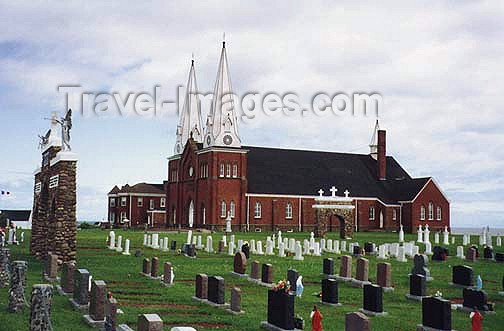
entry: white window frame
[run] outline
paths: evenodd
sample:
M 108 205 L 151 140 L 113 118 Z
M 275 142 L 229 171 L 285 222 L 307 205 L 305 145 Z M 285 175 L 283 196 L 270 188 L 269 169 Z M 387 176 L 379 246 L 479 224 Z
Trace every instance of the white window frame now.
M 113 212 L 111 212 L 109 217 L 109 221 L 110 223 L 114 223 L 115 221 L 115 213 Z
M 254 206 L 254 217 L 255 219 L 259 219 L 262 218 L 262 206 L 260 202 L 256 202 Z
M 227 216 L 227 206 L 225 201 L 223 201 L 225 200 L 221 201 L 221 218 L 226 218 Z
M 121 211 L 120 218 L 120 222 L 123 222 L 125 218 L 126 220 L 127 218 L 127 214 L 124 210 L 122 213 Z
M 293 217 L 293 207 L 291 202 L 288 202 L 286 205 L 285 213 L 286 215 L 286 219 L 292 219 Z
M 235 210 L 236 208 L 235 203 L 236 202 L 232 201 L 230 203 L 230 214 L 231 218 L 235 218 Z
M 166 198 L 161 198 L 160 201 L 160 206 L 161 208 L 165 208 L 166 206 Z
M 55 175 L 55 176 L 50 177 L 49 182 L 49 189 L 58 187 L 59 183 L 59 175 Z
M 149 208 L 150 210 L 154 210 L 155 208 L 155 204 L 154 199 L 150 199 L 149 204 Z
M 397 211 L 394 207 L 392 210 L 392 220 L 396 221 L 397 219 Z
M 114 198 L 110 198 L 109 206 L 112 208 L 116 207 L 116 199 Z
M 369 209 L 369 216 L 368 214 L 369 220 L 374 221 L 375 219 L 375 208 L 374 206 L 370 206 Z
M 42 184 L 41 182 L 37 182 L 35 185 L 35 194 L 37 194 L 41 193 L 42 188 Z
M 425 207 L 426 206 L 422 205 L 420 207 L 420 220 L 424 221 L 425 219 L 426 214 Z
M 224 163 L 220 163 L 219 167 L 220 165 L 220 168 L 219 177 L 223 178 L 225 174 L 225 167 Z
M 431 202 L 429 202 L 428 209 L 428 218 L 429 220 L 433 220 L 434 218 L 434 204 Z
M 127 197 L 121 197 L 121 207 L 126 207 L 127 203 Z
M 238 176 L 238 166 L 237 164 L 233 164 L 233 178 L 237 178 Z
M 226 177 L 229 178 L 231 177 L 231 164 L 227 163 L 226 166 Z
M 137 200 L 137 207 L 143 207 L 143 199 L 142 197 L 138 197 Z
M 442 210 L 441 206 L 437 206 L 437 216 L 436 214 L 437 218 L 436 216 L 437 221 L 441 221 L 442 219 Z

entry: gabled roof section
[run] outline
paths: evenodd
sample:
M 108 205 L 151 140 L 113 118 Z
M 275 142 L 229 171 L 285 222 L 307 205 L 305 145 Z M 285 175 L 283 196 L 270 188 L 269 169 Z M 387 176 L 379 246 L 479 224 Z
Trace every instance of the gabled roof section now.
M 112 194 L 116 194 L 120 192 L 120 190 L 118 186 L 117 185 L 107 194 L 111 195 Z
M 136 193 L 145 194 L 165 194 L 164 188 L 164 184 L 139 183 L 132 186 L 130 186 L 127 184 L 121 188 L 119 192 L 117 193 L 128 193 L 132 194 Z
M 13 222 L 25 222 L 30 220 L 31 212 L 31 210 L 1 210 L 1 215 Z

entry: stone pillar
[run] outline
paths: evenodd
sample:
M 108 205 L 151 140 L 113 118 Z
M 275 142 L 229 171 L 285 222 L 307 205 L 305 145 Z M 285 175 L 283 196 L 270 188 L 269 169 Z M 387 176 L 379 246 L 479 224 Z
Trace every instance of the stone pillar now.
M 0 248 L 0 288 L 6 288 L 9 286 L 10 262 L 10 249 L 6 248 Z
M 74 290 L 74 278 L 76 267 L 76 265 L 74 261 L 70 261 L 72 262 L 64 262 L 62 267 L 61 278 L 61 288 L 63 292 L 64 293 L 68 294 L 72 294 Z
M 161 318 L 156 314 L 143 314 L 138 316 L 138 331 L 163 331 L 163 322 Z
M 50 321 L 51 309 L 51 302 L 53 294 L 53 289 L 51 285 L 43 284 L 39 284 L 37 285 L 33 285 L 31 293 L 31 305 L 30 318 L 29 331 L 41 331 L 52 330 L 51 319 Z
M 27 261 L 14 261 L 12 265 L 10 284 L 9 298 L 8 311 L 14 313 L 22 311 L 27 304 L 25 296 L 26 279 L 27 267 Z
M 91 292 L 89 311 L 89 316 L 95 321 L 105 321 L 105 304 L 107 292 L 106 283 L 101 280 L 92 281 Z

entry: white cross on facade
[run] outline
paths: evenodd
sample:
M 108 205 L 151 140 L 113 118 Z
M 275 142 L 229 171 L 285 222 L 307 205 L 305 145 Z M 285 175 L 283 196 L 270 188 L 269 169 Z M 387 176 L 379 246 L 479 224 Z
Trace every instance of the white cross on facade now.
M 330 190 L 332 194 L 332 197 L 335 197 L 336 195 L 337 190 L 335 186 L 332 186 L 332 188 Z
M 321 188 L 318 192 L 320 197 L 322 197 L 322 196 L 324 192 Z
M 351 193 L 347 190 L 344 191 L 345 197 L 346 198 L 350 197 L 349 196 L 349 193 Z

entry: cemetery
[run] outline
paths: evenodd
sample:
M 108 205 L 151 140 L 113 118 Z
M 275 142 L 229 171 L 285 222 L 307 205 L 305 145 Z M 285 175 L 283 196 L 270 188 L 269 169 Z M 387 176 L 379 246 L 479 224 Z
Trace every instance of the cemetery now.
M 504 322 L 504 314 L 499 309 L 504 303 L 504 266 L 495 257 L 504 250 L 495 240 L 492 248 L 481 245 L 477 236 L 449 236 L 455 239 L 432 250 L 444 255 L 439 261 L 432 261 L 433 255 L 423 255 L 427 249 L 425 242 L 419 242 L 416 234 L 402 234 L 404 242 L 399 242 L 399 233 L 354 233 L 352 239 L 341 239 L 338 233 L 327 232 L 324 238 L 312 237 L 310 233 L 217 233 L 192 231 L 154 232 L 91 229 L 77 231 L 76 261 L 64 261 L 50 251 L 45 259 L 38 259 L 29 253 L 30 231 L 24 231 L 25 240 L 17 245 L 4 244 L 0 257 L 0 274 L 3 280 L 0 287 L 0 316 L 3 330 L 87 330 L 102 328 L 108 330 L 167 330 L 178 327 L 191 327 L 197 330 L 282 330 L 311 329 L 311 315 L 314 305 L 321 312 L 324 330 L 417 330 L 471 330 L 470 314 L 475 306 L 484 317 L 483 330 L 500 330 Z M 375 252 L 368 255 L 366 248 Z

